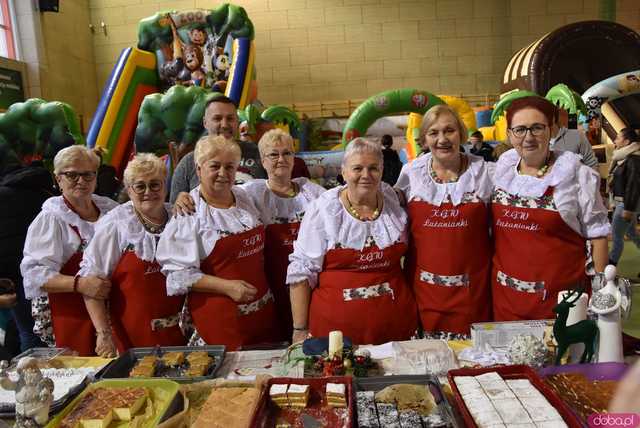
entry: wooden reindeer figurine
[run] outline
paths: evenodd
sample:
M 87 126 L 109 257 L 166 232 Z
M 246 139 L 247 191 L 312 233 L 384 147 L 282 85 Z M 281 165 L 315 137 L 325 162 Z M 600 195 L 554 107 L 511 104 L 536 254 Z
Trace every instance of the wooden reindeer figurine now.
M 591 362 L 594 352 L 594 345 L 598 330 L 597 323 L 593 320 L 583 320 L 575 324 L 568 326 L 566 324 L 570 308 L 572 308 L 583 292 L 583 289 L 573 290 L 569 293 L 552 310 L 557 314 L 557 318 L 554 324 L 553 331 L 556 340 L 558 344 L 555 364 L 559 365 L 562 357 L 571 344 L 584 343 L 584 351 L 581 356 L 580 363 Z M 569 299 L 577 292 L 577 296 L 572 300 Z

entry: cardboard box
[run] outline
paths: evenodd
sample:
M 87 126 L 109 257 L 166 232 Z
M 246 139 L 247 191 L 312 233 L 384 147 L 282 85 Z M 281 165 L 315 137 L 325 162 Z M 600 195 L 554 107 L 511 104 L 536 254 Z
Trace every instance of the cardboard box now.
M 529 334 L 534 336 L 546 343 L 546 341 L 552 331 L 555 320 L 550 319 L 546 320 L 539 320 L 517 321 L 497 322 L 475 323 L 471 325 L 471 337 L 475 348 L 483 349 L 487 343 L 494 349 L 507 348 L 512 339 L 516 336 L 522 334 Z

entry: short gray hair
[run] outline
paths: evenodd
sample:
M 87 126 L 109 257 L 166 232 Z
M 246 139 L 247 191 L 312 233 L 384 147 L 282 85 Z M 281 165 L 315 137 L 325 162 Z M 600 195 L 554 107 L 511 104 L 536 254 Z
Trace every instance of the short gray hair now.
M 294 143 L 293 139 L 291 135 L 280 129 L 276 128 L 268 131 L 261 137 L 258 143 L 258 147 L 259 151 L 261 157 L 265 155 L 268 148 L 279 143 L 283 143 L 287 144 L 292 151 L 294 151 Z
M 348 159 L 352 156 L 358 154 L 373 154 L 379 159 L 379 163 L 383 165 L 383 155 L 380 143 L 371 141 L 364 138 L 358 137 L 349 142 L 344 152 L 342 160 L 342 166 L 344 167 Z
M 123 174 L 124 185 L 131 185 L 136 178 L 142 176 L 158 176 L 164 180 L 166 179 L 167 172 L 167 168 L 164 162 L 157 156 L 151 153 L 139 153 L 130 161 L 129 161 Z
M 59 151 L 54 158 L 53 165 L 54 163 L 54 174 L 59 174 L 66 168 L 77 162 L 87 161 L 93 164 L 96 171 L 100 165 L 100 157 L 91 149 L 82 145 L 72 145 Z

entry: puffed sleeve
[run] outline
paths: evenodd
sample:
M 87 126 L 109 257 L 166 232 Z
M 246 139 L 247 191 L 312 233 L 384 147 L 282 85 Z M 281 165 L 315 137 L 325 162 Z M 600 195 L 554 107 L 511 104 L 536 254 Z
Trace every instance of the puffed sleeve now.
M 187 294 L 192 286 L 204 275 L 200 269 L 201 261 L 205 256 L 198 225 L 198 220 L 195 215 L 190 216 L 176 216 L 169 221 L 161 235 L 157 246 L 156 259 L 161 266 L 162 272 L 167 278 L 167 294 L 171 296 Z
M 585 165 L 581 165 L 578 171 L 578 191 L 579 219 L 583 235 L 586 239 L 605 237 L 610 233 L 610 225 L 607 210 L 604 205 L 599 189 L 600 185 L 600 177 L 594 170 Z
M 399 176 L 394 187 L 405 195 L 406 198 L 410 190 L 410 183 L 409 170 L 412 164 L 408 163 L 402 166 L 402 168 Z
M 84 277 L 89 276 L 110 277 L 121 257 L 124 249 L 121 244 L 122 240 L 118 229 L 116 221 L 101 221 L 97 224 L 94 236 L 84 252 L 80 267 L 79 275 Z
M 324 225 L 319 208 L 318 199 L 310 204 L 304 217 L 301 223 L 297 239 L 294 243 L 294 251 L 289 257 L 290 262 L 287 271 L 287 284 L 292 284 L 307 280 L 312 289 L 317 285 L 317 275 L 322 269 L 324 259 L 327 249 L 327 241 L 324 229 Z
M 45 212 L 41 212 L 34 220 L 28 228 L 22 260 L 20 267 L 26 298 L 31 300 L 46 294 L 42 289 L 43 285 L 59 273 L 65 261 L 62 241 L 64 238 L 62 228 L 67 226 L 62 224 L 53 216 Z

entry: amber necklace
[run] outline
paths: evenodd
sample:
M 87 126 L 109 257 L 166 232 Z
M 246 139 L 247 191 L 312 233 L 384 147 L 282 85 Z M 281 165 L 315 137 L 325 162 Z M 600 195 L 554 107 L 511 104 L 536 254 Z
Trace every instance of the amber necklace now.
M 380 199 L 379 194 L 376 194 L 376 207 L 370 217 L 360 215 L 349 199 L 348 192 L 349 191 L 345 190 L 345 199 L 348 205 L 347 209 L 350 214 L 357 219 L 363 221 L 367 221 L 367 220 L 371 221 L 375 220 L 380 216 L 382 207 L 381 206 L 382 204 Z

